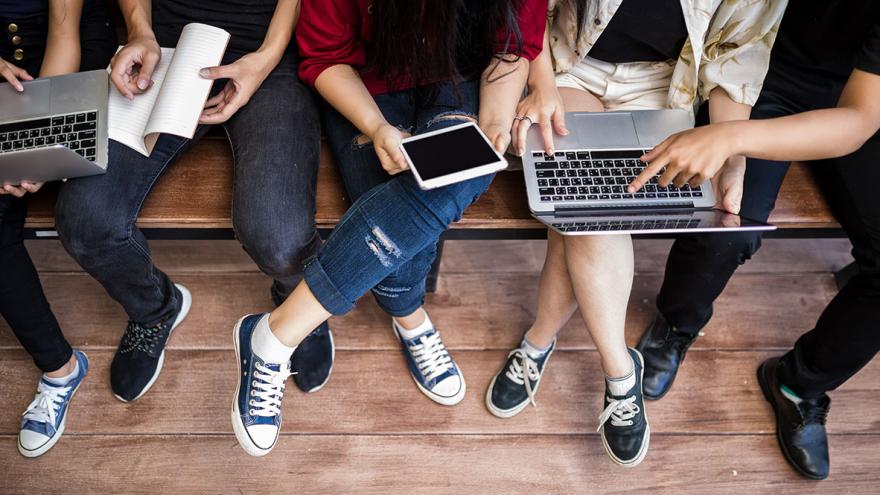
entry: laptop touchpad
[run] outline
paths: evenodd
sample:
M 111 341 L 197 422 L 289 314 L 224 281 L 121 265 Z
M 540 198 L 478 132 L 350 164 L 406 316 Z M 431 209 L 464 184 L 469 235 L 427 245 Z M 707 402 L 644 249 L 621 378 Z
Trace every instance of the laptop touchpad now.
M 632 116 L 628 113 L 585 113 L 581 114 L 575 114 L 580 144 L 585 147 L 639 147 L 639 142 Z
M 51 81 L 43 79 L 24 83 L 25 90 L 21 93 L 17 92 L 10 84 L 0 84 L 0 119 L 11 120 L 49 114 L 51 98 Z

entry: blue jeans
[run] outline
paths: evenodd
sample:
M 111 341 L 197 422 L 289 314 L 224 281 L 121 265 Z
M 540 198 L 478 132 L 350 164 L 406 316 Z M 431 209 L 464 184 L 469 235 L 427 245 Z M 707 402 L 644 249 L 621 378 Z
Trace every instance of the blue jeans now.
M 492 180 L 490 175 L 427 191 L 421 190 L 410 172 L 390 177 L 382 168 L 371 143 L 359 144 L 360 131 L 328 105 L 324 106 L 324 118 L 328 139 L 341 173 L 346 190 L 353 204 L 315 257 L 306 264 L 305 280 L 314 295 L 326 310 L 334 314 L 342 314 L 351 310 L 359 297 L 370 289 L 381 308 L 392 316 L 406 316 L 424 304 L 425 278 L 436 255 L 438 239 L 451 223 L 460 219 L 465 209 L 485 192 Z M 374 96 L 378 105 L 388 123 L 415 135 L 455 125 L 477 117 L 479 83 L 472 81 L 457 85 L 443 84 L 434 91 L 422 88 Z
M 319 114 L 311 91 L 298 80 L 296 60 L 286 56 L 264 82 L 248 103 L 223 125 L 232 147 L 234 157 L 233 226 L 238 240 L 263 272 L 274 279 L 273 294 L 277 302 L 286 297 L 301 280 L 304 261 L 315 253 L 320 243 L 314 220 L 316 187 L 320 140 Z M 115 142 L 110 142 L 107 174 L 67 181 L 61 189 L 56 209 L 57 230 L 66 249 L 83 268 L 100 282 L 111 296 L 122 305 L 131 320 L 150 326 L 176 313 L 180 305 L 169 277 L 154 265 L 146 239 L 135 223 L 143 203 L 156 181 L 178 157 L 210 129 L 200 125 L 192 140 L 162 134 L 149 158 Z M 204 185 L 195 183 L 186 186 L 196 188 Z

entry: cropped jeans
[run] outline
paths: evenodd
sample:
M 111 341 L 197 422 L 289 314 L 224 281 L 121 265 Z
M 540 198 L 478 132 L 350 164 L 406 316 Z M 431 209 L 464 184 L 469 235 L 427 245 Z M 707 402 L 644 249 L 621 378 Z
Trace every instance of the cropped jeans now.
M 392 316 L 406 316 L 418 309 L 424 302 L 426 276 L 436 256 L 439 237 L 451 223 L 459 220 L 465 210 L 485 192 L 492 180 L 492 176 L 485 176 L 427 191 L 421 190 L 410 172 L 391 176 L 384 171 L 373 147 L 357 128 L 329 105 L 324 106 L 324 118 L 328 139 L 341 173 L 346 191 L 353 204 L 315 257 L 307 263 L 304 277 L 311 291 L 326 310 L 334 314 L 342 314 L 351 310 L 359 297 L 370 290 L 381 308 Z M 448 127 L 476 119 L 479 86 L 477 81 L 454 84 L 442 84 L 434 88 L 419 88 L 378 95 L 374 97 L 385 118 L 390 124 L 414 135 Z

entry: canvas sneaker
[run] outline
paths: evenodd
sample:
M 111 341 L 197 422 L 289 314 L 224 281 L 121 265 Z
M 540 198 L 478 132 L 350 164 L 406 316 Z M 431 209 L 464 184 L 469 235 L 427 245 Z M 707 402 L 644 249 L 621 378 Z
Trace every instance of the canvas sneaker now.
M 458 367 L 451 357 L 437 330 L 432 328 L 411 339 L 406 339 L 399 333 L 396 325 L 392 324 L 393 330 L 401 344 L 412 377 L 419 389 L 427 396 L 439 404 L 451 406 L 457 404 L 464 398 L 466 391 L 466 383 Z
M 289 359 L 279 363 L 265 362 L 252 352 L 251 339 L 257 324 L 266 314 L 247 315 L 235 325 L 233 332 L 234 345 L 239 367 L 237 388 L 233 399 L 231 416 L 234 432 L 239 443 L 246 452 L 253 456 L 264 456 L 272 450 L 277 442 L 281 426 L 281 407 L 286 379 L 291 376 Z
M 53 447 L 61 437 L 65 429 L 69 404 L 87 374 L 89 366 L 88 358 L 82 351 L 74 350 L 74 355 L 78 363 L 79 373 L 64 386 L 55 385 L 43 378 L 39 382 L 36 395 L 22 416 L 20 433 L 18 439 L 18 447 L 21 454 L 31 458 L 40 456 Z
M 625 395 L 615 395 L 611 393 L 606 385 L 604 409 L 599 418 L 599 425 L 598 430 L 607 453 L 614 462 L 625 467 L 633 467 L 642 462 L 648 451 L 650 436 L 650 430 L 646 414 L 642 389 L 642 381 L 644 370 L 644 362 L 642 356 L 637 350 L 630 348 L 629 352 L 634 363 L 636 383 Z
M 531 403 L 536 406 L 534 397 L 540 384 L 543 371 L 552 354 L 555 349 L 556 341 L 554 340 L 547 352 L 537 359 L 532 359 L 522 347 L 517 348 L 511 351 L 504 366 L 493 379 L 489 386 L 486 396 L 486 406 L 492 414 L 501 418 L 508 418 L 516 415 Z

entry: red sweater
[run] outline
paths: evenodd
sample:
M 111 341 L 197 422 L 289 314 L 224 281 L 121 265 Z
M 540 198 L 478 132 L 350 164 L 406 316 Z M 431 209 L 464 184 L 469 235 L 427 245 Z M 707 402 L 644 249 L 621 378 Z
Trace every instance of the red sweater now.
M 299 74 L 303 81 L 313 87 L 318 76 L 325 70 L 335 65 L 343 64 L 352 66 L 359 72 L 364 83 L 372 95 L 408 89 L 414 86 L 409 80 L 394 80 L 390 86 L 385 79 L 365 69 L 371 34 L 371 7 L 374 0 L 303 0 L 296 32 L 297 43 L 303 59 L 300 63 Z M 517 55 L 532 61 L 542 50 L 548 0 L 524 0 L 518 16 L 519 25 L 522 35 L 522 49 Z M 499 32 L 499 44 L 506 42 L 506 32 Z

